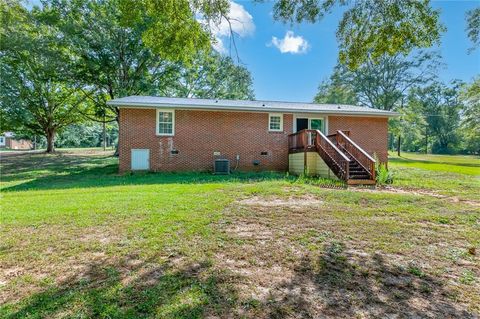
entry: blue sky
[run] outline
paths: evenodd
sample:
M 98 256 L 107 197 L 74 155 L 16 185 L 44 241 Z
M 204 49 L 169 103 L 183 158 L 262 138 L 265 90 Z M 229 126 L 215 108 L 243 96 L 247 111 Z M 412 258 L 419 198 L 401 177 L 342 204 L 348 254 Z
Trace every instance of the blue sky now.
M 240 31 L 241 36 L 237 37 L 236 41 L 240 60 L 249 70 L 253 76 L 256 99 L 263 100 L 275 100 L 311 102 L 315 94 L 320 81 L 329 77 L 337 60 L 338 50 L 335 34 L 336 29 L 343 10 L 338 8 L 317 24 L 305 24 L 293 26 L 274 21 L 272 17 L 272 2 L 256 3 L 249 1 L 236 0 L 235 8 L 240 19 L 249 20 Z M 447 82 L 454 79 L 469 81 L 476 75 L 480 74 L 480 48 L 469 54 L 468 50 L 472 45 L 466 35 L 465 29 L 466 25 L 465 18 L 465 12 L 480 5 L 480 1 L 433 1 L 433 7 L 441 9 L 441 20 L 447 28 L 447 32 L 443 33 L 441 45 L 438 49 L 442 55 L 445 68 L 441 69 L 439 75 L 442 80 Z M 296 53 L 284 52 L 299 46 L 305 50 L 305 40 L 308 46 L 305 52 Z M 290 30 L 290 41 L 283 45 L 281 41 Z M 221 37 L 224 49 L 228 52 L 228 39 Z M 272 42 L 272 36 L 278 39 Z

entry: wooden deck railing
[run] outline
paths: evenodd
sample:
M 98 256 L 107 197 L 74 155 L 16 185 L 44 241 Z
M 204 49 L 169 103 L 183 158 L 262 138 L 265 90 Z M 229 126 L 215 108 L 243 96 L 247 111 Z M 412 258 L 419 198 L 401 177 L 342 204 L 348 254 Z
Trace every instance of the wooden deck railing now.
M 288 138 L 289 152 L 291 153 L 298 152 L 302 152 L 311 150 L 315 148 L 314 140 L 314 136 L 315 130 L 309 130 L 305 129 L 298 132 L 289 135 Z
M 297 152 L 306 152 L 313 149 L 317 151 L 320 156 L 338 177 L 344 180 L 348 180 L 349 176 L 349 158 L 338 149 L 336 145 L 319 130 L 308 130 L 307 129 L 288 135 L 289 149 L 290 153 Z
M 336 136 L 337 144 L 357 160 L 357 161 L 369 174 L 371 179 L 375 181 L 375 159 L 374 159 L 353 141 L 345 133 L 341 131 L 337 131 Z

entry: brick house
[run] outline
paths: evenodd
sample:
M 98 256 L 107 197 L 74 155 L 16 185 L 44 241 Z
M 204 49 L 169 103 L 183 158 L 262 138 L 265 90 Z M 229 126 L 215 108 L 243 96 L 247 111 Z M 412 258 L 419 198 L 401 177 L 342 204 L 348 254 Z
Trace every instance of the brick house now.
M 119 108 L 119 172 L 134 170 L 175 171 L 213 171 L 215 159 L 228 159 L 232 169 L 243 171 L 271 170 L 332 176 L 356 183 L 374 180 L 373 153 L 382 162 L 387 162 L 387 137 L 388 119 L 397 113 L 356 106 L 263 101 L 196 99 L 141 96 L 130 96 L 109 101 L 108 104 Z
M 19 139 L 15 138 L 15 134 L 11 132 L 6 132 L 2 135 L 0 135 L 0 148 L 5 148 L 15 150 L 28 150 L 33 149 L 33 146 L 32 141 L 25 139 Z

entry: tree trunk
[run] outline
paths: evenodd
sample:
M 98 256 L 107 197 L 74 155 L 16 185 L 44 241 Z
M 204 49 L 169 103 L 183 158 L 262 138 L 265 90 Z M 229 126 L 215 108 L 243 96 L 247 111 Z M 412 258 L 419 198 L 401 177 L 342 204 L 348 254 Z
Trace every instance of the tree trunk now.
M 399 134 L 397 142 L 397 154 L 400 158 L 401 154 L 401 137 Z
M 426 130 L 425 139 L 425 154 L 428 154 L 428 133 Z
M 54 146 L 55 130 L 53 129 L 47 129 L 46 135 L 47 143 L 47 148 L 46 152 L 49 153 L 53 153 L 55 150 Z
M 103 151 L 106 151 L 107 142 L 106 139 L 106 127 L 105 118 L 104 116 L 103 127 Z

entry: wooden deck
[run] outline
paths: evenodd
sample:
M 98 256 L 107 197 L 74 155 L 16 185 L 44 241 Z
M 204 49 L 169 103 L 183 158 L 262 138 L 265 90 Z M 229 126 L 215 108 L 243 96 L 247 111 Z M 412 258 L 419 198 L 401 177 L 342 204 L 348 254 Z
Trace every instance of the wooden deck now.
M 304 153 L 303 166 L 303 174 L 331 177 L 332 174 L 350 185 L 371 185 L 376 184 L 375 167 L 375 161 L 372 157 L 350 138 L 348 131 L 337 131 L 337 133 L 326 136 L 320 130 L 304 130 L 289 135 L 289 161 L 293 160 L 298 161 L 298 156 L 293 157 L 292 154 Z M 317 159 L 312 160 L 309 153 L 317 153 L 319 158 L 325 165 L 319 165 Z M 295 170 L 289 169 L 294 173 L 300 173 L 298 167 L 300 165 L 295 165 Z M 321 167 L 317 172 L 316 168 L 317 166 Z M 325 176 L 325 171 L 328 171 L 328 176 Z

